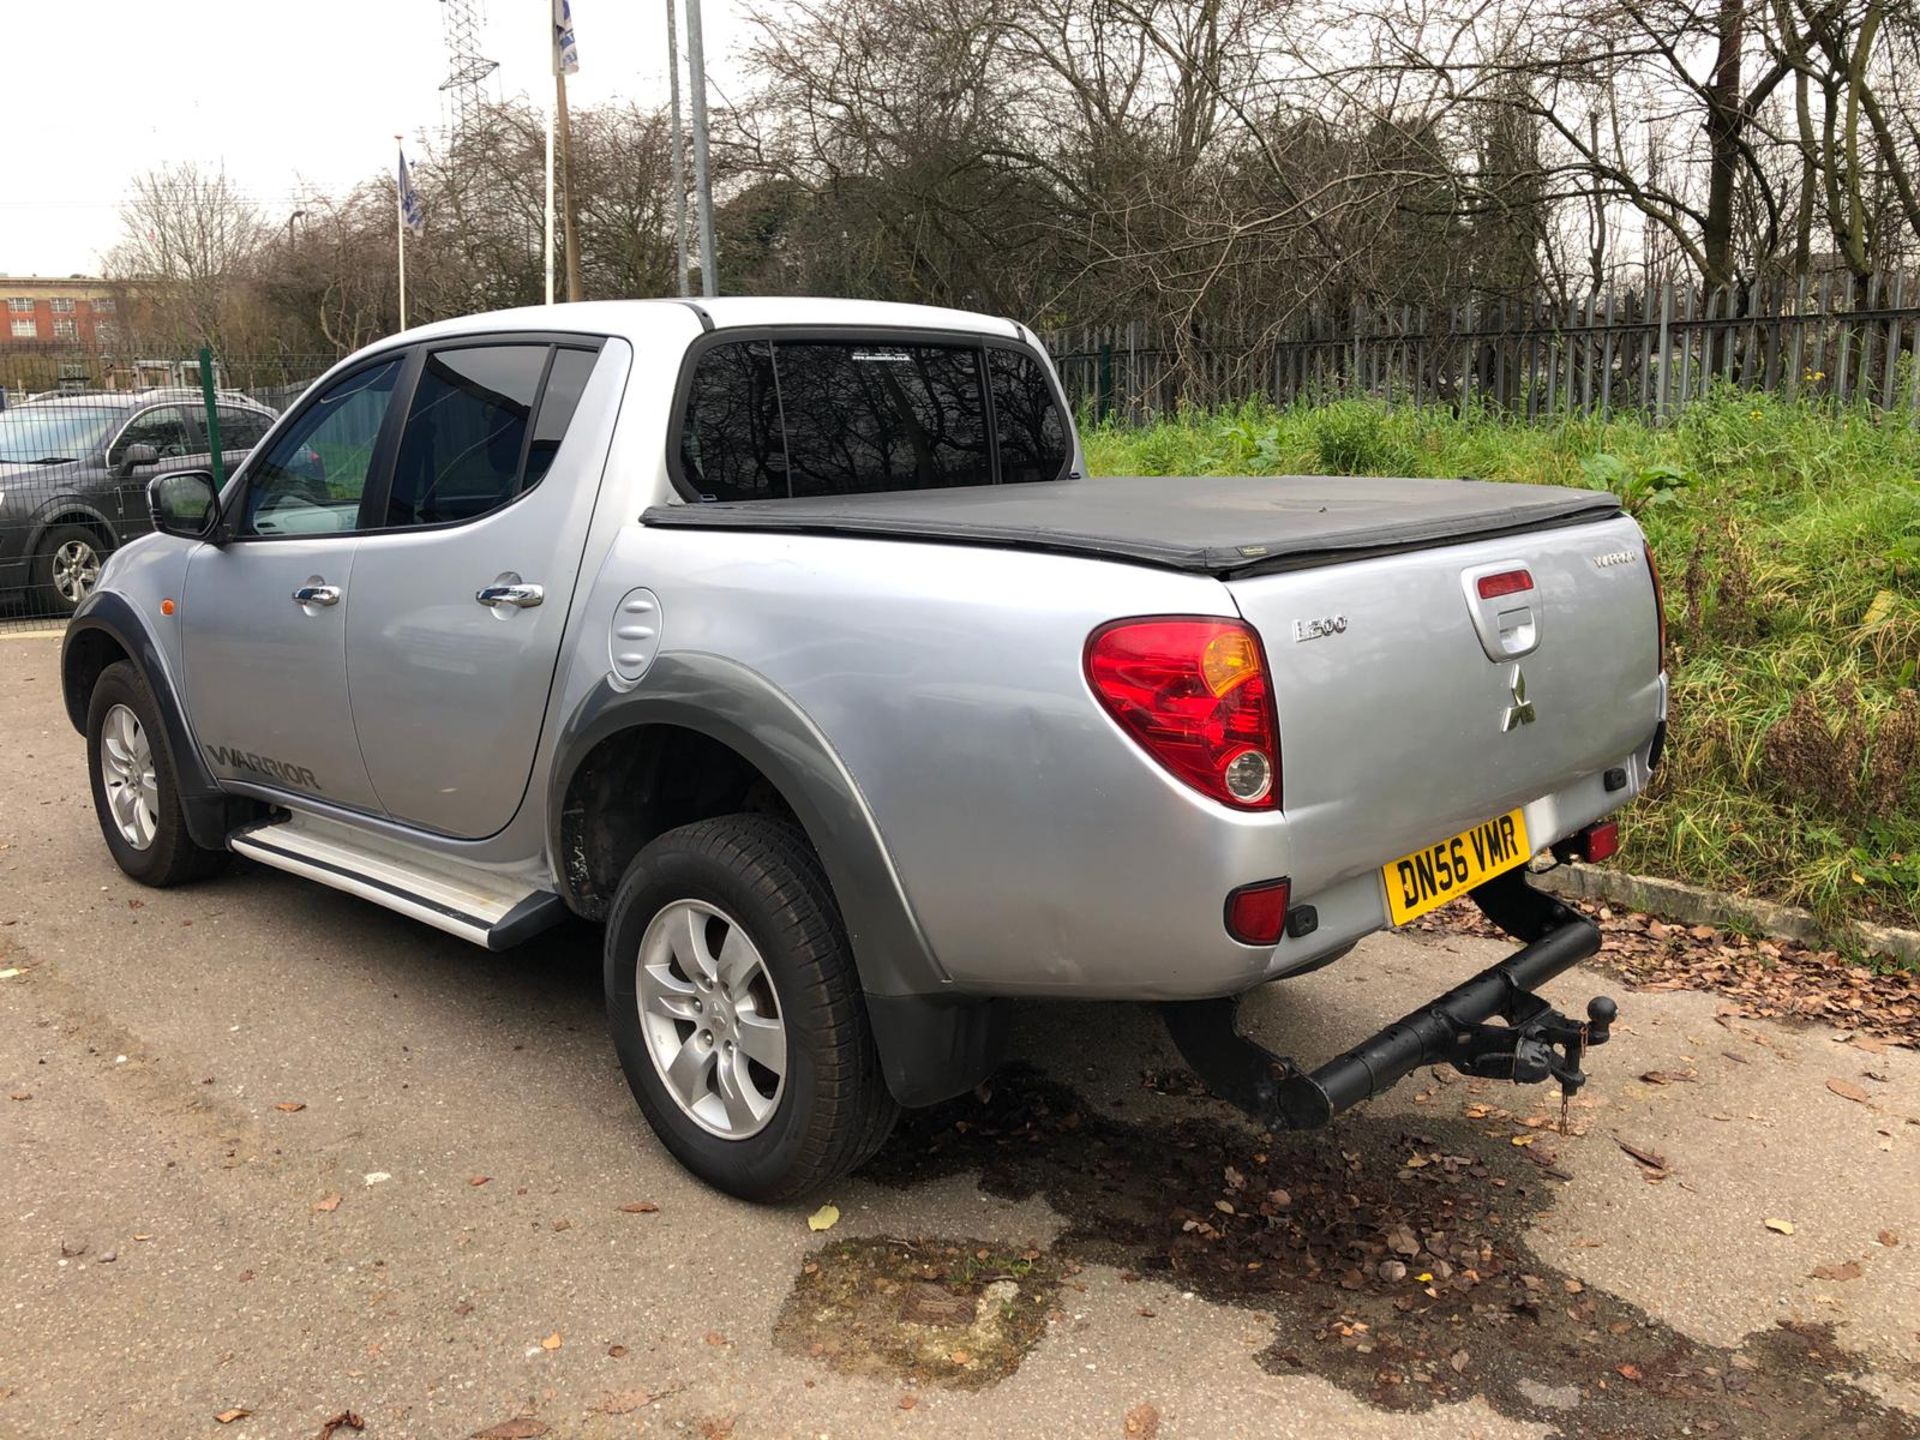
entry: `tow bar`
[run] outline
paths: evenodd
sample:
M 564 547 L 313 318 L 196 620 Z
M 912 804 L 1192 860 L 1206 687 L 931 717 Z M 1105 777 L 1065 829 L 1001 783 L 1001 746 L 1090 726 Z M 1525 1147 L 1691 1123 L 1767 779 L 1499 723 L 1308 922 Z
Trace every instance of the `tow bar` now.
M 1242 1109 L 1268 1129 L 1305 1129 L 1326 1125 L 1336 1114 L 1385 1091 L 1423 1064 L 1446 1063 L 1465 1074 L 1530 1083 L 1554 1079 L 1568 1098 L 1586 1082 L 1581 1066 L 1585 1049 L 1607 1043 L 1618 1006 L 1607 996 L 1590 1000 L 1585 1023 L 1559 1013 L 1535 992 L 1537 987 L 1600 950 L 1600 932 L 1591 921 L 1526 883 L 1524 870 L 1514 869 L 1469 892 L 1484 913 L 1499 928 L 1527 943 L 1523 949 L 1426 1004 L 1311 1073 L 1236 1032 L 1237 997 L 1164 1003 L 1161 1007 L 1171 1038 L 1188 1064 L 1216 1095 Z

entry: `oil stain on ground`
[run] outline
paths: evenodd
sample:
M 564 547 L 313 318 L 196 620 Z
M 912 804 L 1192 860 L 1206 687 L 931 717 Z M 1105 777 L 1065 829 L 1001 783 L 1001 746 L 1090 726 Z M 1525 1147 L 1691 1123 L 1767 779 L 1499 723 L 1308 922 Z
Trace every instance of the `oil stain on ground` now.
M 846 1374 L 894 1373 L 924 1384 L 975 1390 L 1008 1376 L 1045 1332 L 1061 1280 L 1061 1259 L 1034 1247 L 1012 1252 L 985 1242 L 875 1237 L 834 1242 L 809 1257 L 775 1324 L 775 1343 L 790 1353 L 809 1355 Z
M 1824 1327 L 1785 1325 L 1730 1350 L 1697 1343 L 1627 1302 L 1541 1262 L 1523 1241 L 1531 1220 L 1553 1204 L 1553 1170 L 1467 1120 L 1350 1116 L 1320 1133 L 1266 1136 L 1201 1118 L 1173 1124 L 1128 1124 L 1097 1114 L 1068 1090 L 1030 1073 L 1009 1073 L 978 1095 L 910 1115 L 865 1176 L 904 1187 L 945 1173 L 978 1172 L 983 1189 L 1014 1201 L 1041 1195 L 1069 1226 L 1048 1253 L 1024 1252 L 1047 1266 L 1003 1354 L 967 1383 L 985 1383 L 1008 1371 L 1045 1328 L 1045 1287 L 1076 1265 L 1099 1263 L 1272 1316 L 1276 1333 L 1258 1360 L 1270 1372 L 1319 1374 L 1382 1408 L 1416 1410 L 1480 1395 L 1504 1415 L 1542 1423 L 1566 1437 L 1738 1436 L 1766 1440 L 1920 1437 L 1920 1428 L 1849 1381 L 1858 1368 Z M 860 1364 L 953 1382 L 955 1341 L 943 1362 L 901 1310 L 912 1283 L 977 1295 L 955 1263 L 990 1248 L 956 1241 L 831 1246 L 811 1259 L 782 1318 L 786 1345 L 832 1359 L 833 1336 L 808 1329 L 807 1314 L 858 1316 Z

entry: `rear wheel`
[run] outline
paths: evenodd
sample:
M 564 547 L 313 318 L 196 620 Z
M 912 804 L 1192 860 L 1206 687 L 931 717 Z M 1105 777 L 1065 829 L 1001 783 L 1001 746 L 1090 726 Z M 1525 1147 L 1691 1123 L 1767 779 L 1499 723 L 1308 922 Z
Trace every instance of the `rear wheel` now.
M 93 589 L 97 583 L 106 548 L 97 534 L 86 526 L 66 524 L 53 527 L 42 537 L 34 556 L 31 580 L 36 607 L 58 615 L 71 614 Z
M 128 876 L 144 884 L 162 888 L 204 876 L 220 868 L 228 852 L 200 848 L 188 833 L 173 762 L 162 728 L 158 706 L 134 665 L 124 661 L 106 667 L 96 682 L 90 699 L 87 732 L 91 790 L 102 834 L 115 861 Z
M 736 815 L 689 825 L 663 835 L 642 850 L 621 882 L 607 930 L 604 969 L 610 1028 L 628 1082 L 655 1133 L 682 1164 L 716 1188 L 753 1201 L 776 1201 L 805 1193 L 854 1169 L 882 1144 L 898 1112 L 882 1076 L 843 924 L 818 858 L 797 828 L 765 816 Z

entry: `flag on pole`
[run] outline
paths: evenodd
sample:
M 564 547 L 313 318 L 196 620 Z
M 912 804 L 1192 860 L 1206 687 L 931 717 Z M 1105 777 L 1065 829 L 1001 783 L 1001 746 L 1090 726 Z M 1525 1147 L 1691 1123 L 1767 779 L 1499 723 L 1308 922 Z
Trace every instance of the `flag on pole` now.
M 406 228 L 417 236 L 424 235 L 424 210 L 420 195 L 411 180 L 410 172 L 402 150 L 399 155 L 397 180 L 402 221 Z
M 553 16 L 553 70 L 556 75 L 577 73 L 579 64 L 570 6 L 570 0 L 552 0 Z

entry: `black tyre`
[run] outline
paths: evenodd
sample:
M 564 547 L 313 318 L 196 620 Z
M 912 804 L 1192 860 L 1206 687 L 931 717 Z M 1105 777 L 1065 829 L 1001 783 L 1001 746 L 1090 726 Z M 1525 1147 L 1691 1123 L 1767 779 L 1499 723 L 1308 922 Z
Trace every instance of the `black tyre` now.
M 606 932 L 604 974 L 611 1034 L 628 1082 L 656 1135 L 684 1166 L 717 1189 L 754 1201 L 778 1201 L 803 1194 L 855 1169 L 882 1145 L 898 1112 L 883 1078 L 844 926 L 819 859 L 797 827 L 764 816 L 735 815 L 688 825 L 657 838 L 634 859 L 619 888 Z
M 108 547 L 94 530 L 76 523 L 53 526 L 40 538 L 32 559 L 30 579 L 30 604 L 38 612 L 69 616 L 95 587 Z
M 95 809 L 105 841 L 117 864 L 129 877 L 149 886 L 166 887 L 211 874 L 223 864 L 228 852 L 203 849 L 189 835 L 180 803 L 177 775 L 157 704 L 135 666 L 124 661 L 106 667 L 96 682 L 89 703 L 87 731 L 89 771 Z

